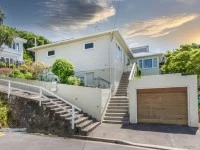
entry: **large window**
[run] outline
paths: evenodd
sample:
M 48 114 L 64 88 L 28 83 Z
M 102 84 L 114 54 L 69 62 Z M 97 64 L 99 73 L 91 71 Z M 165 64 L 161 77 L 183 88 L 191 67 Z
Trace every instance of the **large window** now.
M 138 60 L 138 63 L 137 61 L 139 68 L 144 69 L 154 68 L 158 68 L 158 58 L 153 58 L 151 59 L 146 59 Z
M 115 56 L 116 58 L 122 61 L 122 50 L 116 43 Z
M 88 42 L 90 43 L 85 43 L 84 48 L 87 49 L 93 49 L 94 47 L 94 42 Z
M 54 56 L 55 55 L 55 51 L 53 50 L 49 51 L 48 52 L 48 56 Z
M 19 51 L 19 43 L 16 43 L 16 50 Z

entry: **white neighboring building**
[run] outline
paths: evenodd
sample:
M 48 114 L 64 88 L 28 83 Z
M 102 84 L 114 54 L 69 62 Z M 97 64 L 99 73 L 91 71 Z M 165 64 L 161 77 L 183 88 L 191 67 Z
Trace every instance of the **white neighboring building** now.
M 35 61 L 40 61 L 46 63 L 44 64 L 52 65 L 55 60 L 59 58 L 64 58 L 68 60 L 74 64 L 75 68 L 75 75 L 83 80 L 87 86 L 96 86 L 100 85 L 102 87 L 108 87 L 112 84 L 115 90 L 118 86 L 122 74 L 127 68 L 127 64 L 130 64 L 130 61 L 133 60 L 133 56 L 129 48 L 118 30 L 114 30 L 92 35 L 74 39 L 66 40 L 45 45 L 31 48 L 27 49 L 35 52 Z
M 19 62 L 17 63 L 23 62 L 23 44 L 27 42 L 27 40 L 17 37 L 16 39 L 15 37 L 11 45 L 8 46 L 4 44 L 0 47 L 0 57 L 1 61 L 3 61 L 7 63 L 15 63 Z

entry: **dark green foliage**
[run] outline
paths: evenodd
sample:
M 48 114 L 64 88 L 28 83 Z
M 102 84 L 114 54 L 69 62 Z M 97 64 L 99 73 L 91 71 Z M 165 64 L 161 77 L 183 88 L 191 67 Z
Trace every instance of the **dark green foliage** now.
M 2 46 L 4 44 L 10 45 L 12 43 L 13 39 L 16 35 L 16 34 L 13 30 L 6 26 L 0 26 L 0 46 Z
M 7 104 L 5 104 L 0 98 L 0 126 L 5 127 L 9 126 L 8 125 L 8 115 L 9 109 Z
M 60 82 L 63 83 L 67 83 L 67 80 L 69 76 L 73 76 L 75 72 L 74 71 L 74 66 L 68 61 L 64 59 L 57 59 L 53 64 L 52 68 L 52 72 L 59 77 Z
M 181 73 L 184 75 L 192 75 L 197 74 L 199 78 L 200 72 L 200 45 L 196 44 L 192 44 L 190 45 L 184 45 L 180 46 L 180 48 L 173 51 L 174 52 L 168 51 L 165 55 L 166 59 L 167 58 L 165 63 L 162 67 L 161 69 L 162 73 Z

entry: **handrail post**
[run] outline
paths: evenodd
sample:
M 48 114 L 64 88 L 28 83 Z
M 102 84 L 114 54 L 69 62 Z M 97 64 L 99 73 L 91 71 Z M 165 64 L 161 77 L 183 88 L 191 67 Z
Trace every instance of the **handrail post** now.
M 10 97 L 11 87 L 11 83 L 12 82 L 8 81 L 8 99 Z
M 74 124 L 75 116 L 74 112 L 75 114 L 74 110 L 74 106 L 72 104 L 72 115 L 71 128 L 74 129 Z
M 39 106 L 41 106 L 41 102 L 42 94 L 42 88 L 40 86 L 40 95 Z

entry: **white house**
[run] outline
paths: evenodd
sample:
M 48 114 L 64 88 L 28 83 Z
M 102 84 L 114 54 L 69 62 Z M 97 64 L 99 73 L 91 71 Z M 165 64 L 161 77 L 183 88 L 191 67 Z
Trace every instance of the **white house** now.
M 137 63 L 138 67 L 141 69 L 142 75 L 146 76 L 147 75 L 156 75 L 160 74 L 160 63 L 164 62 L 164 60 L 163 53 L 159 52 L 149 52 L 149 46 L 145 46 L 141 47 L 131 48 L 131 51 L 133 55 L 134 59 L 133 61 L 136 63 Z
M 1 61 L 3 61 L 7 63 L 12 63 L 23 62 L 23 44 L 27 42 L 27 40 L 17 37 L 16 39 L 15 37 L 11 45 L 8 46 L 8 45 L 3 44 L 0 48 L 0 55 Z
M 41 61 L 49 65 L 51 65 L 58 58 L 64 58 L 68 60 L 74 64 L 75 68 L 75 75 L 85 81 L 85 85 L 92 86 L 96 86 L 100 85 L 102 87 L 108 87 L 112 84 L 115 90 L 117 88 L 123 72 L 127 70 L 127 65 L 133 60 L 133 56 L 129 48 L 118 30 L 114 30 L 88 36 L 67 40 L 62 41 L 49 44 L 28 49 L 35 52 L 35 61 Z

